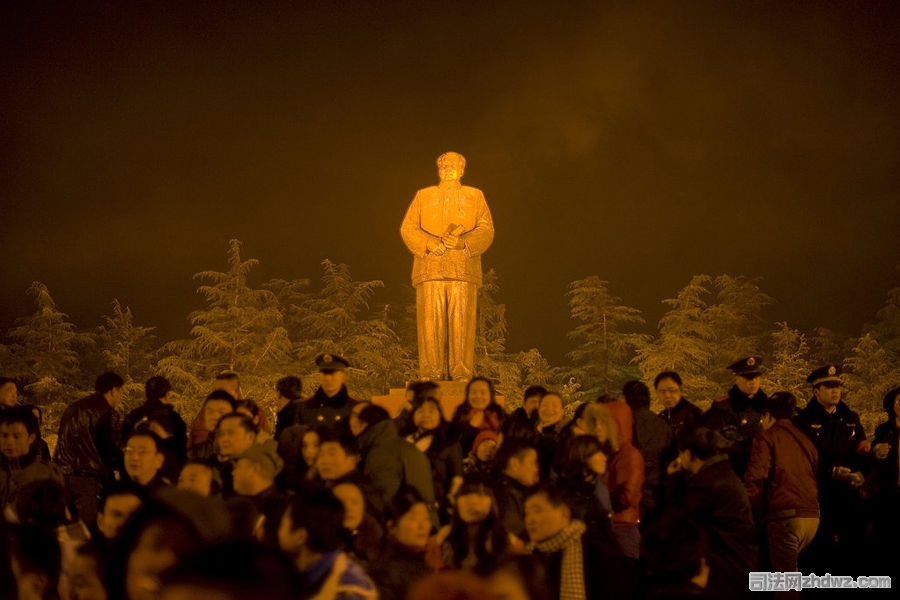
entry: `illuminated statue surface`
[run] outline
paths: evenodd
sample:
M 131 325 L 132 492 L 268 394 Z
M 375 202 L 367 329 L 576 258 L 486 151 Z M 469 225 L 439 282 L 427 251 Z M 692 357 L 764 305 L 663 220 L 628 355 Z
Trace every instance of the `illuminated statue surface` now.
M 440 184 L 419 190 L 410 205 L 401 226 L 401 236 L 413 256 L 412 283 L 416 289 L 418 346 L 421 378 L 436 380 L 446 379 L 467 380 L 473 376 L 477 291 L 482 282 L 481 254 L 486 251 L 493 241 L 494 229 L 491 215 L 483 194 L 479 189 L 461 185 L 466 158 L 454 152 L 447 152 L 436 159 Z

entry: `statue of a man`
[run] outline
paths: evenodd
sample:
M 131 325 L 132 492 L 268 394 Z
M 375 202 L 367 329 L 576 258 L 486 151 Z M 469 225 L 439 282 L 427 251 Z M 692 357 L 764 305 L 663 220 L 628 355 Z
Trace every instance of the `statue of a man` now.
M 493 241 L 494 229 L 491 215 L 483 194 L 479 189 L 461 185 L 460 180 L 464 173 L 465 158 L 456 152 L 447 152 L 436 159 L 440 184 L 419 190 L 410 205 L 401 226 L 401 236 L 413 256 L 412 283 L 416 288 L 418 345 L 421 379 L 437 379 L 468 380 L 473 376 L 477 291 L 482 282 L 481 254 L 486 251 Z

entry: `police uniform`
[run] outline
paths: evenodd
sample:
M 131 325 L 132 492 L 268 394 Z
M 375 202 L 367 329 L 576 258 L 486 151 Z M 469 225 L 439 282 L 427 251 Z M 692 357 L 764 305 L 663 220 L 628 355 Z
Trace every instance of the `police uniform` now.
M 762 404 L 767 395 L 760 389 L 751 398 L 742 393 L 735 383 L 726 395 L 716 399 L 709 410 L 703 416 L 703 425 L 718 432 L 732 444 L 728 452 L 733 468 L 739 477 L 743 477 L 749 460 L 753 437 L 762 429 L 760 424 Z M 762 356 L 751 356 L 735 362 L 727 367 L 736 375 L 751 379 L 761 374 Z
M 312 397 L 308 398 L 300 403 L 297 412 L 297 423 L 309 427 L 326 426 L 330 427 L 341 426 L 346 426 L 353 407 L 359 400 L 350 396 L 345 385 L 342 386 L 338 393 L 330 397 L 319 387 Z M 319 371 L 345 371 L 349 366 L 349 361 L 335 354 L 326 354 L 318 355 L 316 361 Z
M 818 450 L 819 458 L 818 480 L 821 517 L 818 533 L 808 553 L 809 567 L 817 569 L 835 569 L 832 573 L 840 571 L 855 575 L 868 573 L 850 573 L 858 562 L 864 543 L 864 508 L 858 486 L 850 478 L 851 473 L 866 474 L 869 445 L 858 414 L 841 400 L 835 407 L 831 414 L 814 396 L 795 419 L 796 426 L 811 439 Z M 806 380 L 813 386 L 841 384 L 841 368 L 837 365 L 827 365 L 812 372 Z

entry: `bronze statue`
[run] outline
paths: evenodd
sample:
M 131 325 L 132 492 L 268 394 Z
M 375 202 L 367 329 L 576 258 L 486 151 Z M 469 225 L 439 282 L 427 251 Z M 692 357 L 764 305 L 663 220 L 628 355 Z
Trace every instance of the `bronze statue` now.
M 418 346 L 421 378 L 435 380 L 468 380 L 473 376 L 477 291 L 482 282 L 481 254 L 486 251 L 493 241 L 494 229 L 491 215 L 483 194 L 479 189 L 461 185 L 460 180 L 464 173 L 465 158 L 456 152 L 447 152 L 436 159 L 440 184 L 419 190 L 410 205 L 401 226 L 401 236 L 413 256 L 412 282 L 416 289 Z

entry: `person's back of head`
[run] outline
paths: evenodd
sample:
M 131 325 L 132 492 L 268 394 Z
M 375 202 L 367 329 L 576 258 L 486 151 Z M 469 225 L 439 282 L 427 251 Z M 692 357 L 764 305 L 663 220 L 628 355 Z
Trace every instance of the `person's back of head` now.
M 793 417 L 796 407 L 796 398 L 792 393 L 784 391 L 773 393 L 762 402 L 762 414 L 769 413 L 775 420 L 784 419 L 789 419 Z
M 295 600 L 299 595 L 299 581 L 295 566 L 283 553 L 248 540 L 231 540 L 199 552 L 176 565 L 161 577 L 161 600 L 190 597 L 202 598 L 209 597 L 231 600 Z
M 99 395 L 103 395 L 115 388 L 120 388 L 124 386 L 124 381 L 121 376 L 113 372 L 105 372 L 97 377 L 94 388 L 96 393 Z
M 380 422 L 390 420 L 390 416 L 386 409 L 380 406 L 373 404 L 368 404 L 358 413 L 357 417 L 361 425 L 363 425 L 366 429 Z
M 153 376 L 146 381 L 145 386 L 145 395 L 148 402 L 156 402 L 165 397 L 172 389 L 171 383 L 164 376 Z
M 627 403 L 632 409 L 649 408 L 651 401 L 650 392 L 647 385 L 640 381 L 632 380 L 623 385 L 623 395 Z
M 645 564 L 650 581 L 650 589 L 667 585 L 687 583 L 692 581 L 701 587 L 705 587 L 709 569 L 707 565 L 708 549 L 708 539 L 704 529 L 690 519 L 672 515 L 662 517 L 646 529 L 642 540 L 641 557 Z
M 438 398 L 440 387 L 436 382 L 428 380 L 416 381 L 409 383 L 406 390 L 412 393 L 411 403 L 414 404 L 422 402 L 427 398 Z
M 712 429 L 700 426 L 689 430 L 680 435 L 676 442 L 677 448 L 681 451 L 687 450 L 696 458 L 704 461 L 727 450 L 729 445 L 727 440 L 719 433 Z
M 330 490 L 316 487 L 305 492 L 291 497 L 284 515 L 290 518 L 290 529 L 292 533 L 301 529 L 305 530 L 305 537 L 304 546 L 312 552 L 319 553 L 327 553 L 340 549 L 343 545 L 342 529 L 344 518 L 344 504 L 332 494 Z M 286 527 L 283 521 L 282 528 Z
M 19 523 L 52 530 L 68 523 L 66 489 L 57 481 L 50 479 L 39 479 L 27 483 L 21 487 L 15 497 L 14 506 Z
M 302 381 L 299 377 L 293 376 L 287 376 L 278 380 L 275 387 L 278 394 L 282 397 L 292 401 L 302 399 Z
M 536 396 L 542 396 L 548 393 L 548 389 L 541 385 L 532 385 L 527 387 L 523 394 L 523 400 Z
M 8 526 L 4 532 L 4 546 L 10 558 L 19 593 L 17 598 L 38 598 L 49 600 L 57 597 L 57 588 L 61 572 L 61 552 L 58 540 L 51 532 L 39 527 L 13 524 Z

